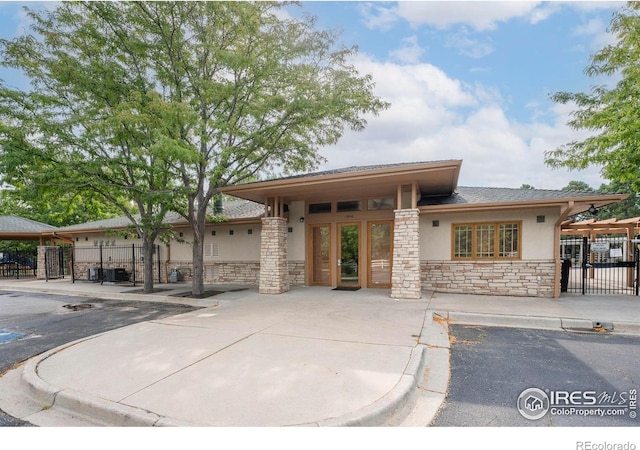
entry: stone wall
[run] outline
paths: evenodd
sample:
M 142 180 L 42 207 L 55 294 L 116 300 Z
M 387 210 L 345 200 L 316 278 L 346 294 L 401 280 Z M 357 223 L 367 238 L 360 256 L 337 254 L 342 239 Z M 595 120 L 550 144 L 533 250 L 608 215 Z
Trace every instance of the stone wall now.
M 205 283 L 228 283 L 258 285 L 260 277 L 260 261 L 207 261 L 204 265 L 204 279 Z M 299 286 L 305 285 L 305 261 L 288 261 L 288 270 L 289 284 Z M 183 281 L 192 281 L 192 265 L 190 261 L 174 261 L 169 261 L 168 268 L 168 273 L 175 268 L 179 270 L 182 276 Z
M 279 294 L 290 290 L 289 275 L 289 270 L 287 258 L 287 223 L 285 218 L 277 217 L 267 217 L 262 219 L 260 275 L 259 278 L 259 292 L 263 294 Z
M 305 261 L 288 261 L 289 275 L 289 281 L 291 285 L 296 286 L 306 286 L 305 269 Z
M 421 270 L 422 284 L 424 289 L 438 292 L 472 294 L 498 295 L 505 296 L 554 297 L 554 285 L 555 263 L 552 259 L 531 261 L 421 261 Z
M 416 299 L 421 298 L 421 284 L 420 265 L 419 242 L 419 210 L 415 209 L 395 210 L 394 231 L 394 240 L 391 298 Z

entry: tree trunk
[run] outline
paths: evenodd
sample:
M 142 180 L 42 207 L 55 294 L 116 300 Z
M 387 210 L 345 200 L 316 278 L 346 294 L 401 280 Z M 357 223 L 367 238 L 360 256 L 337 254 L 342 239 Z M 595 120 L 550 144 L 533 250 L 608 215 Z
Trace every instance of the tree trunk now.
M 143 254 L 144 260 L 143 264 L 144 282 L 144 293 L 149 293 L 153 291 L 154 285 L 154 278 L 153 280 L 154 272 L 154 239 L 152 240 L 148 237 L 143 237 Z
M 200 295 L 204 293 L 204 245 L 205 220 L 197 220 L 195 224 L 192 225 L 193 235 L 193 244 L 192 248 L 193 266 L 192 295 Z

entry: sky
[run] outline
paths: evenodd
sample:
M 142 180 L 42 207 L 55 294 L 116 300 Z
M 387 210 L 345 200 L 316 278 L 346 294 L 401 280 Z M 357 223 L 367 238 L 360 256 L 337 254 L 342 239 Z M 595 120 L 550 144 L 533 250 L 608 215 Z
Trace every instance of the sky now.
M 461 186 L 517 187 L 526 184 L 542 189 L 561 189 L 572 180 L 584 181 L 596 189 L 604 181 L 597 166 L 580 172 L 549 168 L 544 163 L 544 153 L 587 135 L 566 126 L 574 106 L 554 104 L 549 95 L 559 91 L 586 92 L 595 84 L 612 81 L 589 78 L 583 73 L 591 55 L 616 40 L 606 31 L 614 12 L 625 4 L 621 2 L 528 2 L 497 1 L 447 2 L 306 1 L 286 12 L 292 16 L 309 13 L 317 17 L 317 28 L 337 28 L 342 30 L 340 43 L 360 49 L 352 62 L 361 74 L 371 74 L 376 85 L 375 94 L 391 103 L 391 107 L 378 115 L 369 117 L 366 129 L 360 132 L 347 131 L 337 145 L 320 149 L 326 160 L 319 170 L 361 165 L 463 159 L 459 182 Z M 0 38 L 10 39 L 28 29 L 28 21 L 22 8 L 25 4 L 33 8 L 54 7 L 55 3 L 0 2 Z M 0 68 L 0 78 L 12 86 L 27 86 L 27 81 L 20 74 Z

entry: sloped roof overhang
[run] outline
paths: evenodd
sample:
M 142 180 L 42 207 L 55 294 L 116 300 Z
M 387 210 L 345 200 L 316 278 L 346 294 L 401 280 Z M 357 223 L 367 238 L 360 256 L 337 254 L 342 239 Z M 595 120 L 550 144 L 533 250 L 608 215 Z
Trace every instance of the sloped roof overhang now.
M 263 204 L 267 198 L 280 197 L 284 202 L 299 201 L 310 201 L 351 200 L 361 198 L 370 198 L 396 196 L 398 186 L 416 184 L 420 192 L 436 195 L 448 195 L 454 192 L 457 185 L 462 160 L 445 161 L 383 166 L 377 168 L 360 170 L 327 172 L 231 186 L 219 190 L 225 194 Z
M 599 208 L 616 203 L 627 198 L 629 194 L 606 194 L 602 195 L 573 197 L 569 193 L 567 197 L 563 197 L 548 199 L 494 202 L 450 204 L 436 205 L 428 205 L 419 207 L 421 213 L 471 212 L 476 211 L 489 211 L 515 209 L 527 209 L 551 207 L 567 208 L 571 204 L 571 211 L 567 214 L 572 215 L 583 213 L 589 210 L 592 205 Z

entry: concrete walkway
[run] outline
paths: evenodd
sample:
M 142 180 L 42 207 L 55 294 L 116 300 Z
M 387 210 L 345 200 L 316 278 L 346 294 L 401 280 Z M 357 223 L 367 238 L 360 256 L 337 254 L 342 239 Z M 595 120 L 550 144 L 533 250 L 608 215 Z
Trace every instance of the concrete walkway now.
M 188 285 L 165 285 L 155 296 L 130 293 L 132 288 L 61 280 L 47 283 L 40 281 L 0 282 L 0 289 L 133 300 L 195 304 L 203 309 L 161 320 L 141 323 L 84 339 L 40 355 L 0 378 L 0 408 L 12 415 L 42 426 L 115 425 L 161 426 L 182 425 L 219 426 L 294 426 L 387 425 L 428 426 L 446 396 L 449 374 L 448 322 L 495 325 L 592 330 L 595 325 L 619 332 L 640 333 L 640 299 L 633 297 L 606 298 L 566 297 L 556 300 L 424 293 L 423 300 L 392 300 L 386 290 L 335 291 L 325 288 L 298 288 L 279 296 L 258 295 L 255 288 L 240 291 L 236 286 L 226 286 L 228 292 L 207 299 L 193 300 L 169 295 L 190 290 Z

